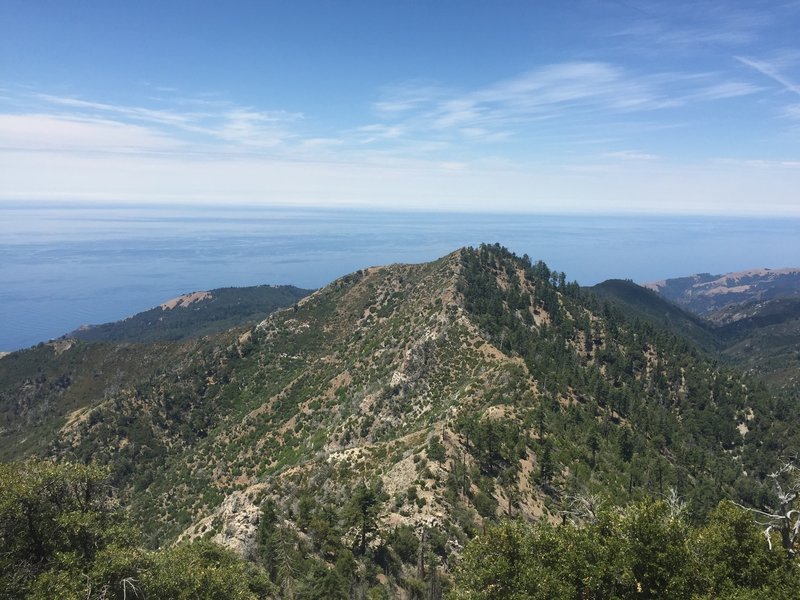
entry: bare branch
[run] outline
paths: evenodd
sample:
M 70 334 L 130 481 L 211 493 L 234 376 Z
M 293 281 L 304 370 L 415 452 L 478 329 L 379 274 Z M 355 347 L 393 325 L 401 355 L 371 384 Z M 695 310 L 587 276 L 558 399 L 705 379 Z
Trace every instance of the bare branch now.
M 738 507 L 750 512 L 759 514 L 766 517 L 770 519 L 780 519 L 784 516 L 780 514 L 774 514 L 762 511 L 758 509 L 750 507 L 745 506 L 739 503 L 729 500 L 730 502 Z
M 670 488 L 665 500 L 670 512 L 670 517 L 675 518 L 679 517 L 686 511 L 686 504 L 679 496 L 675 488 Z
M 566 498 L 569 502 L 567 509 L 560 511 L 564 517 L 568 518 L 574 523 L 594 523 L 597 519 L 602 503 L 601 497 L 591 494 L 578 494 L 580 495 L 569 496 Z
M 766 523 L 755 519 L 756 523 L 765 527 L 764 534 L 767 540 L 770 550 L 772 549 L 771 532 L 774 529 L 780 532 L 782 546 L 789 556 L 794 556 L 797 552 L 795 547 L 800 536 L 800 509 L 792 508 L 792 504 L 798 499 L 800 492 L 800 477 L 798 477 L 798 469 L 793 462 L 789 461 L 767 476 L 772 480 L 775 487 L 779 505 L 777 508 L 767 507 L 763 510 L 747 507 L 732 501 L 736 506 L 767 519 Z M 784 491 L 781 479 L 788 479 L 788 490 Z
M 135 584 L 137 581 L 134 577 L 128 577 L 123 579 L 122 578 L 123 590 L 123 600 L 127 600 L 128 585 L 131 589 L 136 598 L 139 598 L 139 591 Z

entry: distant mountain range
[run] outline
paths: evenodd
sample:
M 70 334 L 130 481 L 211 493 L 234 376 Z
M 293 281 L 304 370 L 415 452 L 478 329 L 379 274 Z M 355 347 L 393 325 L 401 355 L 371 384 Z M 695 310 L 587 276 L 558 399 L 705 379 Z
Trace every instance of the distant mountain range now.
M 706 273 L 648 283 L 643 286 L 655 291 L 663 297 L 695 314 L 717 320 L 713 313 L 731 306 L 782 298 L 800 298 L 800 269 L 787 268 L 785 269 L 755 269 L 721 275 L 714 275 Z

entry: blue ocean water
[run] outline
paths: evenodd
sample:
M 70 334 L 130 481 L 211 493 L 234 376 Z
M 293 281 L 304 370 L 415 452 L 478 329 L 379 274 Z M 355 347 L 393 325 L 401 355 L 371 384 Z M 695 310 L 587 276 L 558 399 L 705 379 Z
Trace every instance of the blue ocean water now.
M 14 350 L 57 337 L 82 325 L 118 320 L 186 292 L 228 286 L 289 283 L 303 287 L 318 287 L 348 272 L 371 265 L 432 260 L 462 246 L 497 241 L 519 254 L 526 253 L 586 286 L 615 276 L 641 282 L 702 272 L 723 273 L 747 268 L 800 266 L 800 220 L 693 217 L 415 213 L 282 208 L 59 205 L 35 206 L 0 205 L 0 350 Z

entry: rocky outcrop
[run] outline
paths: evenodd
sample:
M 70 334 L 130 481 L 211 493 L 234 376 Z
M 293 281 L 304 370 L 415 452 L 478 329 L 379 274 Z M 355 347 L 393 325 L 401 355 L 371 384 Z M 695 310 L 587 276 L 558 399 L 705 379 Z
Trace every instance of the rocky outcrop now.
M 236 491 L 227 496 L 217 509 L 210 515 L 194 524 L 178 537 L 178 541 L 210 536 L 211 540 L 226 547 L 243 556 L 247 557 L 253 555 L 259 517 L 261 496 L 266 484 L 257 484 L 240 491 Z

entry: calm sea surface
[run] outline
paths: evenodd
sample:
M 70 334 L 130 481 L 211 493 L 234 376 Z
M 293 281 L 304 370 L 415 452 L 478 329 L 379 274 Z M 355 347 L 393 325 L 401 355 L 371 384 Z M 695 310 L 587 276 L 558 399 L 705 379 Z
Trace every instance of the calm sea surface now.
M 36 208 L 0 205 L 0 350 L 14 350 L 56 337 L 85 324 L 117 320 L 189 291 L 267 283 L 319 287 L 341 275 L 371 265 L 432 260 L 462 246 L 497 241 L 519 254 L 526 253 L 585 285 L 616 277 L 643 282 L 701 272 L 720 273 L 748 268 L 800 266 L 800 219 L 726 219 L 702 217 L 642 217 L 404 213 L 273 208 L 98 207 L 82 206 Z

